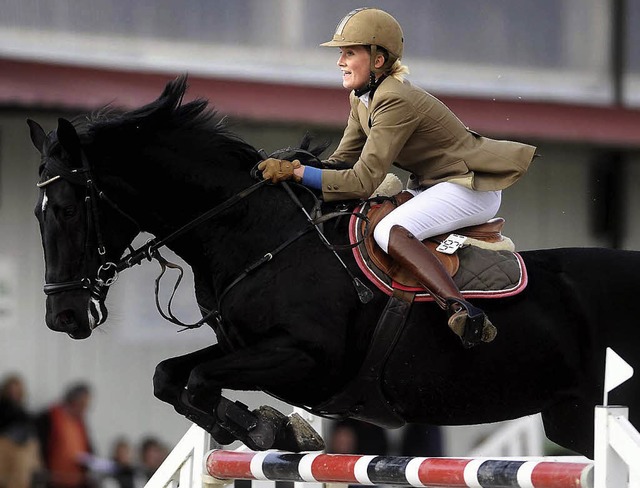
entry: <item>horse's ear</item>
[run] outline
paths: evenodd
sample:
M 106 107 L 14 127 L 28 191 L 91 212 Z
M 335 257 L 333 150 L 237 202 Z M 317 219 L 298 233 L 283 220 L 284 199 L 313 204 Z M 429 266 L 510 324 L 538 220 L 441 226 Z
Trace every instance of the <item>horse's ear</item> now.
M 308 150 L 311 142 L 312 138 L 311 134 L 309 132 L 305 132 L 305 133 L 299 145 L 299 148 L 304 150 Z
M 309 149 L 309 151 L 313 154 L 318 157 L 330 146 L 332 141 L 330 140 L 326 140 Z
M 65 150 L 70 155 L 72 164 L 79 166 L 81 165 L 80 149 L 81 150 L 79 137 L 75 128 L 71 122 L 63 118 L 58 118 L 58 126 L 56 131 L 57 137 L 59 142 Z
M 30 135 L 32 142 L 38 151 L 42 154 L 43 150 L 44 142 L 46 139 L 46 134 L 42 127 L 36 122 L 30 119 L 27 119 L 27 123 L 30 129 Z

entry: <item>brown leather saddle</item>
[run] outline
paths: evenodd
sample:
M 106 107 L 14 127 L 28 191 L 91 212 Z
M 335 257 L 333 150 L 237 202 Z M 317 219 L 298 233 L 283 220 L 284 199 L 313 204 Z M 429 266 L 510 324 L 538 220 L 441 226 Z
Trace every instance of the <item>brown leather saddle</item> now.
M 422 287 L 416 279 L 378 246 L 373 237 L 373 231 L 378 223 L 393 210 L 413 197 L 410 192 L 401 192 L 392 199 L 386 201 L 379 205 L 371 206 L 367 214 L 369 222 L 363 221 L 361 223 L 365 247 L 372 262 L 395 282 L 406 287 Z M 501 233 L 505 222 L 504 218 L 494 218 L 483 224 L 461 228 L 451 232 L 485 243 L 489 248 L 508 241 Z M 452 233 L 448 233 L 423 240 L 423 243 L 442 263 L 451 276 L 455 275 L 459 268 L 460 262 L 457 254 L 446 254 L 435 250 Z

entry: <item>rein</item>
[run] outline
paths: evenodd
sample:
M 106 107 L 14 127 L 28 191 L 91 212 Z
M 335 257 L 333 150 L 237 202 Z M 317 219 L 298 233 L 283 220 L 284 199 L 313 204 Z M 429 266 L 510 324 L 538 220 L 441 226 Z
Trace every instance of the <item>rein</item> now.
M 178 319 L 171 310 L 174 297 L 181 282 L 184 274 L 183 268 L 179 265 L 168 261 L 160 254 L 159 249 L 166 246 L 173 241 L 202 223 L 216 216 L 239 202 L 267 183 L 267 179 L 258 182 L 234 195 L 222 203 L 184 225 L 166 237 L 161 239 L 155 238 L 148 241 L 145 245 L 133 250 L 115 265 L 117 273 L 139 264 L 145 259 L 150 260 L 155 259 L 161 267 L 161 271 L 155 282 L 155 299 L 156 307 L 160 315 L 166 320 L 187 329 L 192 329 L 200 327 L 210 319 L 215 318 L 219 325 L 219 331 L 224 335 L 221 316 L 218 310 L 208 311 L 200 307 L 205 313 L 201 319 L 192 324 L 187 324 Z M 179 274 L 170 296 L 167 306 L 167 313 L 163 310 L 159 300 L 160 282 L 167 269 L 177 269 Z M 256 264 L 249 268 L 230 285 L 226 287 L 218 299 L 219 306 L 222 298 L 228 290 L 243 278 L 252 270 L 272 258 L 274 252 L 267 254 Z M 294 240 L 302 236 L 298 235 Z
M 283 181 L 281 184 L 293 202 L 298 206 L 305 216 L 307 220 L 316 231 L 321 241 L 334 255 L 340 264 L 349 276 L 356 291 L 359 299 L 361 303 L 365 304 L 372 300 L 374 296 L 372 291 L 358 278 L 354 275 L 343 260 L 336 251 L 343 250 L 352 249 L 360 244 L 365 237 L 353 244 L 345 245 L 332 245 L 323 233 L 322 222 L 347 215 L 345 212 L 336 212 L 317 218 L 313 218 L 306 209 L 302 203 L 291 189 L 289 182 Z M 278 150 L 267 156 L 263 150 L 259 151 L 263 157 L 281 157 L 285 153 L 290 160 L 292 152 L 294 158 L 298 153 L 308 157 L 309 161 L 314 160 L 318 165 L 322 166 L 322 162 L 318 156 L 307 150 L 302 148 L 294 148 L 288 147 L 283 149 Z M 320 213 L 320 203 L 318 199 L 307 187 L 303 186 L 301 187 L 310 192 L 315 202 L 313 212 Z M 368 218 L 364 215 L 360 213 L 351 213 L 358 218 L 363 219 L 368 222 Z
M 216 216 L 234 205 L 246 197 L 265 184 L 268 181 L 264 180 L 258 182 L 251 186 L 234 195 L 219 205 L 213 208 L 191 221 L 181 227 L 164 238 L 160 239 L 156 238 L 149 240 L 145 245 L 133 250 L 116 264 L 116 270 L 119 272 L 141 263 L 143 259 L 151 260 L 157 252 L 159 248 L 166 246 L 171 242 L 188 232 L 202 223 Z

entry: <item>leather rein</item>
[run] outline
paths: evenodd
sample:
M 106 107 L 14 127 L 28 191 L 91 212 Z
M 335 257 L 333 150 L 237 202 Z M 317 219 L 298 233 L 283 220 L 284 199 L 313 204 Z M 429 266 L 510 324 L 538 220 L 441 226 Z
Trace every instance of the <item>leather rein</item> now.
M 363 303 L 367 303 L 373 296 L 372 292 L 354 276 L 337 254 L 335 250 L 350 249 L 359 243 L 343 246 L 331 245 L 322 232 L 322 224 L 328 220 L 352 214 L 344 210 L 317 217 L 320 212 L 319 199 L 310 190 L 315 202 L 312 218 L 286 182 L 281 183 L 289 196 L 303 212 L 311 226 L 306 227 L 244 269 L 218 296 L 216 310 L 207 310 L 201 306 L 203 318 L 192 324 L 187 324 L 176 318 L 171 309 L 172 301 L 184 274 L 182 267 L 168 261 L 160 254 L 159 250 L 206 221 L 211 219 L 230 208 L 269 182 L 263 179 L 235 194 L 228 199 L 197 217 L 163 238 L 153 238 L 137 249 L 129 245 L 129 252 L 117 262 L 107 261 L 106 250 L 101 229 L 98 201 L 102 200 L 124 217 L 134 223 L 139 231 L 141 228 L 135 219 L 123 211 L 102 191 L 98 188 L 92 176 L 91 168 L 85 153 L 81 148 L 82 168 L 71 169 L 52 158 L 43 164 L 50 174 L 56 175 L 36 184 L 40 189 L 60 179 L 86 187 L 85 204 L 87 208 L 85 254 L 89 246 L 89 235 L 92 226 L 96 236 L 96 243 L 100 264 L 95 276 L 90 277 L 86 269 L 83 277 L 77 280 L 62 282 L 48 282 L 43 286 L 46 296 L 78 289 L 89 290 L 93 298 L 104 300 L 109 287 L 117 281 L 120 272 L 139 264 L 144 260 L 151 261 L 155 258 L 162 270 L 155 282 L 155 295 L 156 307 L 161 316 L 170 322 L 188 329 L 200 327 L 210 319 L 215 319 L 218 326 L 217 330 L 225 336 L 220 311 L 223 299 L 230 290 L 258 267 L 272 260 L 274 256 L 312 230 L 316 230 L 325 246 L 333 252 L 351 277 L 359 297 Z M 179 274 L 168 302 L 166 313 L 160 304 L 159 291 L 160 282 L 167 268 L 177 269 Z M 295 151 L 315 156 L 303 150 Z M 366 219 L 365 215 L 356 215 L 360 218 Z M 256 175 L 255 166 L 251 173 Z M 83 268 L 87 268 L 86 259 Z

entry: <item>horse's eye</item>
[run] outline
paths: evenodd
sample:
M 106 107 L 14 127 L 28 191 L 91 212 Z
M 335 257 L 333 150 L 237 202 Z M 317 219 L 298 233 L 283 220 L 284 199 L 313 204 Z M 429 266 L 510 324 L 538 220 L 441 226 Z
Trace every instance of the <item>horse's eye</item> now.
M 70 205 L 63 208 L 63 217 L 66 218 L 71 218 L 76 215 L 77 211 L 77 207 L 74 205 Z

